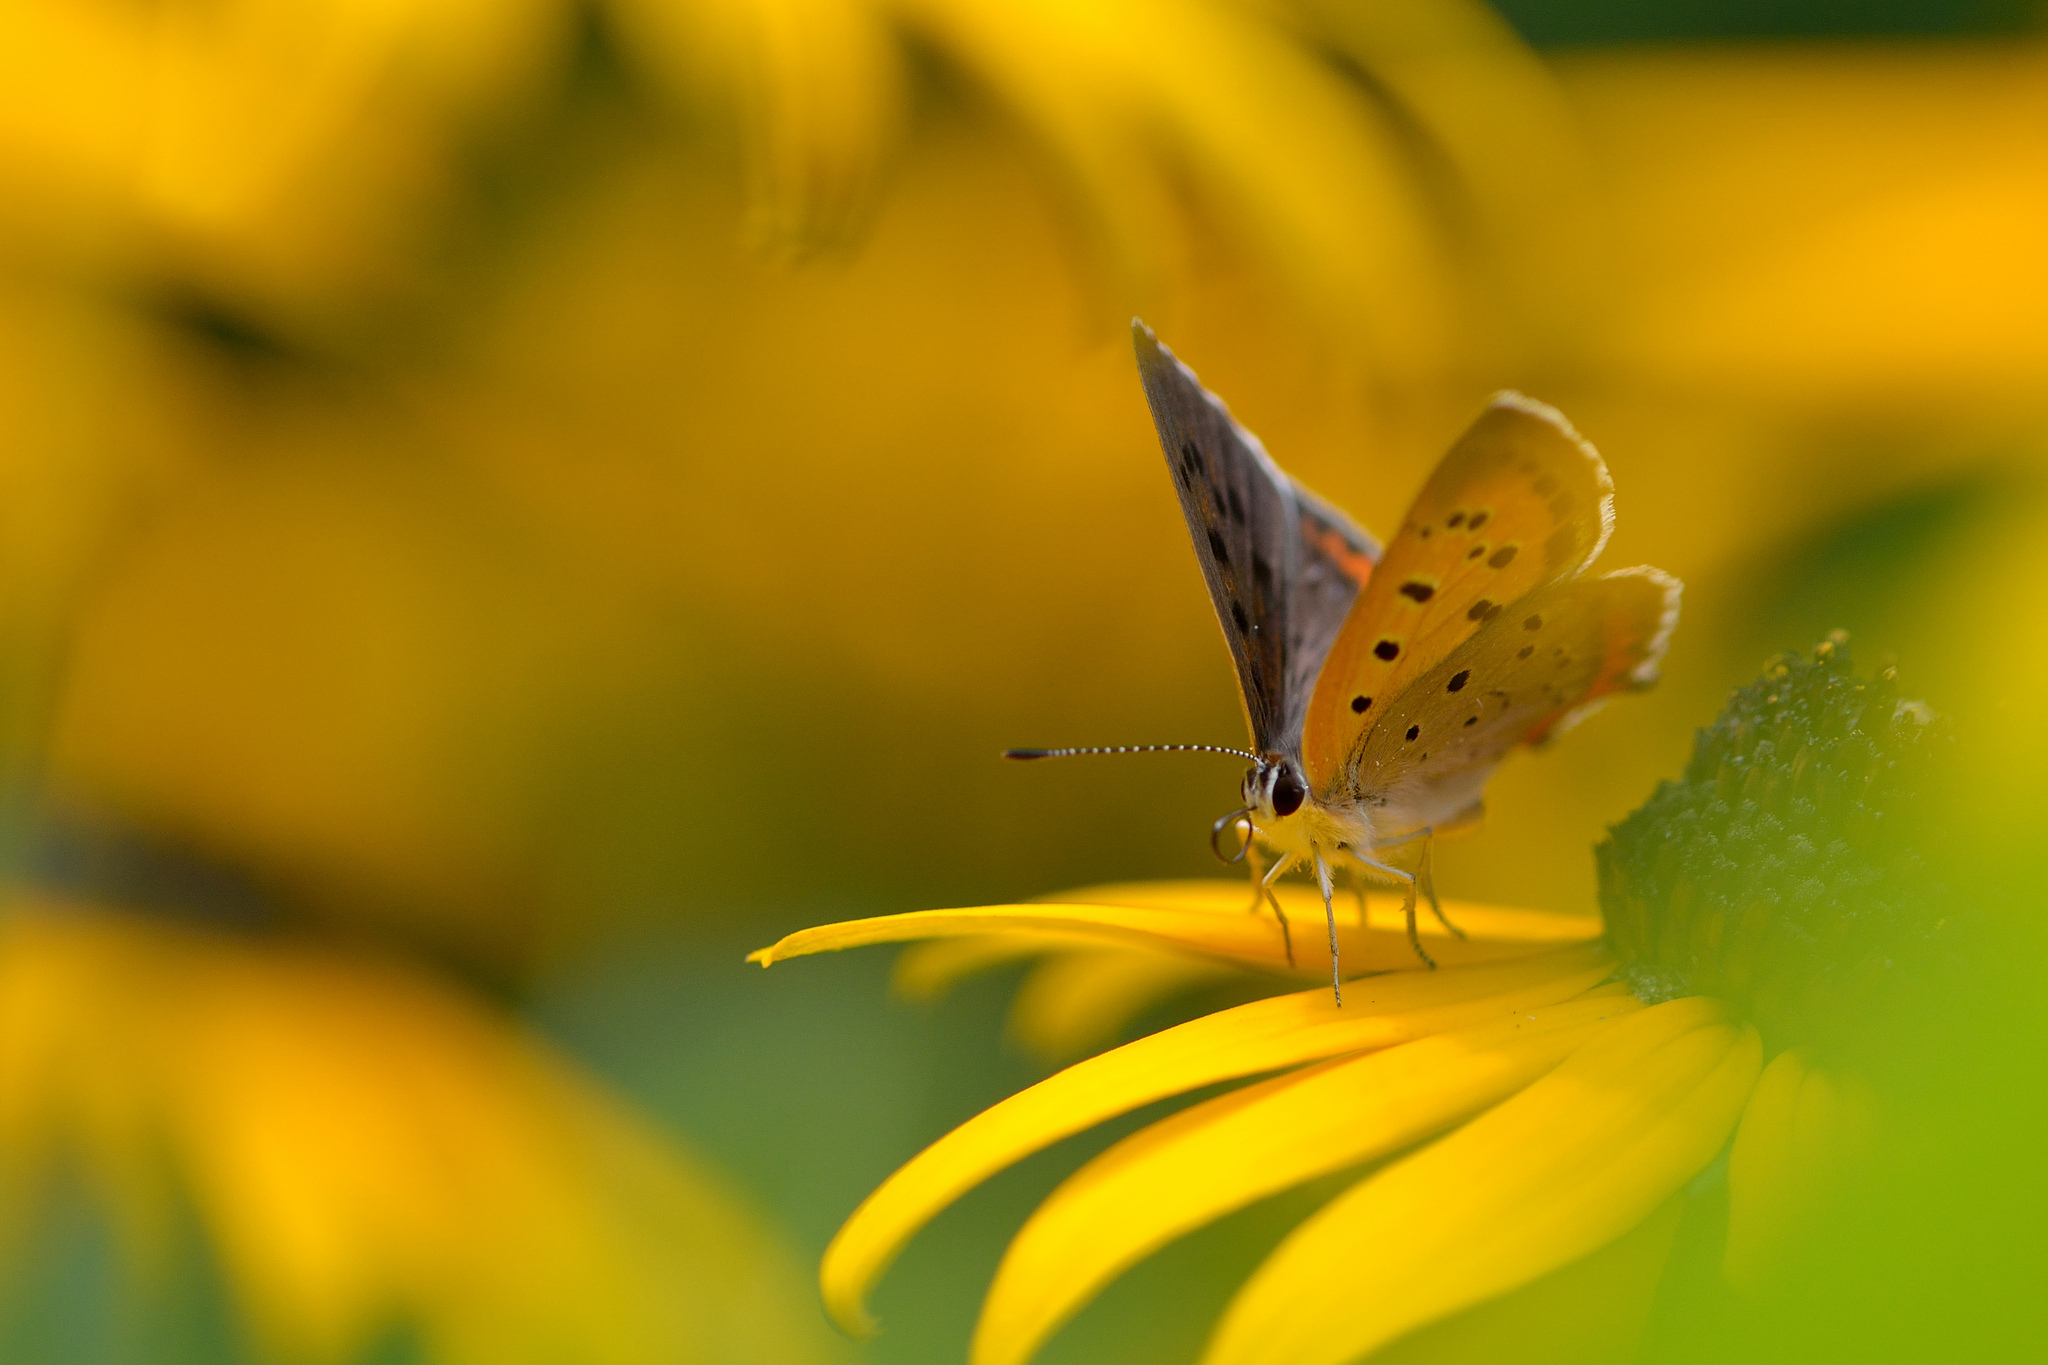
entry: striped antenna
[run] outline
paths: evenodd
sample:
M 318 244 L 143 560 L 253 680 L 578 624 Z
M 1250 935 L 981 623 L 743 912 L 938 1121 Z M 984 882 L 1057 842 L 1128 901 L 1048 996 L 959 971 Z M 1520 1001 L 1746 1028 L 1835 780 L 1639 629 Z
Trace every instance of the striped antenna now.
M 1228 754 L 1257 763 L 1261 761 L 1256 754 L 1235 748 L 1200 744 L 1156 744 L 1158 745 L 1082 747 L 1053 749 L 1007 749 L 1002 756 L 1007 759 L 1023 761 L 1072 756 L 1125 754 L 1159 752 L 1203 752 Z

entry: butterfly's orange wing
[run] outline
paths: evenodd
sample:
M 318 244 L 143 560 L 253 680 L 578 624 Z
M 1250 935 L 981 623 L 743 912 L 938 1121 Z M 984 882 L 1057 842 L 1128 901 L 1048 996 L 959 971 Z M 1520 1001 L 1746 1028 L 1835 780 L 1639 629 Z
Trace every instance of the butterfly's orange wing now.
M 1521 737 L 1524 743 L 1539 744 L 1575 725 L 1618 694 L 1646 689 L 1658 679 L 1661 661 L 1678 620 L 1683 584 L 1656 568 L 1641 566 L 1614 572 L 1576 585 L 1581 603 L 1574 608 L 1597 618 L 1597 666 L 1591 670 L 1591 681 L 1573 697 L 1561 693 L 1552 708 Z
M 1459 440 L 1431 476 L 1344 622 L 1319 674 L 1305 723 L 1303 759 L 1311 790 L 1326 798 L 1344 783 L 1367 737 L 1405 690 L 1531 591 L 1576 575 L 1598 555 L 1611 525 L 1611 483 L 1601 458 L 1555 410 L 1517 394 L 1502 393 Z
M 1538 742 L 1587 714 L 1613 694 L 1651 685 L 1678 615 L 1680 584 L 1656 569 L 1636 568 L 1596 577 L 1577 577 L 1530 592 L 1418 678 L 1390 702 L 1380 724 L 1369 731 L 1335 795 L 1365 805 L 1381 838 L 1427 825 L 1439 828 L 1476 808 L 1488 776 L 1518 744 Z

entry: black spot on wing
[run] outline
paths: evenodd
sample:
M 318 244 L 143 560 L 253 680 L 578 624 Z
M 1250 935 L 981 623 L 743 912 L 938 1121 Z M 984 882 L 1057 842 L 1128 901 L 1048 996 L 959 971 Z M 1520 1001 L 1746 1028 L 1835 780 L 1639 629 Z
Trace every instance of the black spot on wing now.
M 1524 630 L 1534 631 L 1539 630 L 1543 624 L 1543 619 L 1540 614 L 1532 614 L 1522 622 Z
M 1469 621 L 1480 621 L 1488 617 L 1496 608 L 1488 599 L 1480 598 L 1468 610 L 1467 615 Z
M 1465 513 L 1461 511 L 1453 513 L 1447 520 L 1446 523 L 1447 528 L 1456 528 L 1464 522 L 1465 518 Z
M 1222 535 L 1218 529 L 1212 526 L 1207 531 L 1208 544 L 1212 555 L 1219 564 L 1229 564 L 1229 559 L 1228 547 Z
M 1473 513 L 1468 522 L 1468 531 L 1476 532 L 1484 526 L 1489 518 L 1490 514 L 1487 510 L 1482 509 Z
M 1400 642 L 1390 639 L 1380 639 L 1374 647 L 1374 655 L 1382 660 L 1390 662 L 1399 657 L 1401 650 Z
M 1524 647 L 1517 652 L 1517 659 L 1527 659 L 1534 653 L 1534 645 L 1524 646 Z
M 1495 569 L 1505 568 L 1516 556 L 1519 547 L 1513 544 L 1509 544 L 1494 552 L 1488 559 L 1488 564 Z
M 1403 584 L 1399 590 L 1400 594 L 1409 598 L 1419 604 L 1429 601 L 1435 592 L 1435 586 L 1418 580 L 1412 580 Z
M 1416 740 L 1419 735 L 1419 725 L 1411 725 L 1406 733 L 1406 739 L 1411 742 Z
M 1362 714 L 1368 710 L 1372 703 L 1372 698 L 1360 695 L 1354 697 L 1351 701 L 1350 706 L 1354 713 Z
M 1250 622 L 1244 606 L 1240 602 L 1232 601 L 1230 605 L 1230 611 L 1233 621 L 1240 636 L 1248 637 L 1251 631 Z
M 1454 693 L 1461 691 L 1469 680 L 1471 670 L 1462 670 L 1452 676 L 1447 685 L 1447 691 Z

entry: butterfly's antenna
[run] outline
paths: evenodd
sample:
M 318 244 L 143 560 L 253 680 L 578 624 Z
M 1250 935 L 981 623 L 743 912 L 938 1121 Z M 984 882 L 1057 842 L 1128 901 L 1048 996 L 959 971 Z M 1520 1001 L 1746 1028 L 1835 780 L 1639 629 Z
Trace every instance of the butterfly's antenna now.
M 1229 747 L 1198 744 L 1158 744 L 1156 745 L 1081 747 L 1053 749 L 1007 749 L 1002 756 L 1007 759 L 1025 761 L 1069 756 L 1110 755 L 1155 752 L 1207 752 L 1229 754 L 1256 763 L 1260 761 L 1258 754 Z

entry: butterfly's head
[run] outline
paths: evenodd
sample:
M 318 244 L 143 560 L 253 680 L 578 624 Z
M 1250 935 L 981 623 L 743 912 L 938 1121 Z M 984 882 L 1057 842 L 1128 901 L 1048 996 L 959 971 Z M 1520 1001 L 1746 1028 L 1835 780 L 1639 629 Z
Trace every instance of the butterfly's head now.
M 1245 805 L 1256 827 L 1266 830 L 1295 815 L 1307 801 L 1309 788 L 1298 761 L 1290 757 L 1268 754 L 1245 774 L 1241 791 Z

